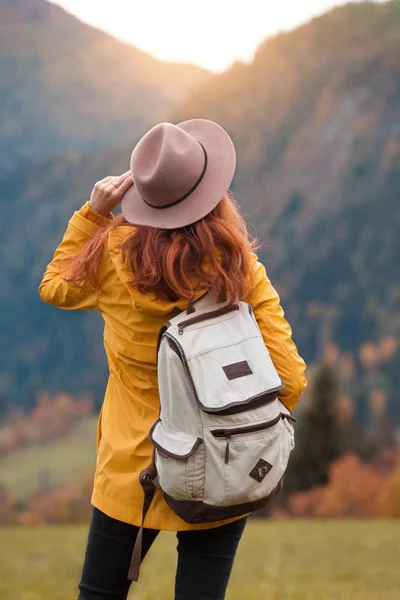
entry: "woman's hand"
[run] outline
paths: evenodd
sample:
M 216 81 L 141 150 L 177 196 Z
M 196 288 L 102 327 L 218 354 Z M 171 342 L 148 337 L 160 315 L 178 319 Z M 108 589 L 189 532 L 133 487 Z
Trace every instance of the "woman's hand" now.
M 97 213 L 105 216 L 114 209 L 120 202 L 125 193 L 133 183 L 131 172 L 130 170 L 119 176 L 109 176 L 97 182 L 94 186 L 89 203 L 91 209 Z

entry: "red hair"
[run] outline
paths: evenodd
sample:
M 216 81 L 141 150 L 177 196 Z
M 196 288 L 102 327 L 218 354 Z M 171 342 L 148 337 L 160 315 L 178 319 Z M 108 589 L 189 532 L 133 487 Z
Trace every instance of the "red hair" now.
M 191 299 L 201 290 L 212 290 L 218 298 L 233 303 L 248 293 L 246 278 L 248 272 L 250 253 L 256 249 L 256 240 L 250 240 L 246 224 L 232 197 L 226 194 L 212 212 L 200 220 L 188 226 L 172 230 L 132 225 L 132 234 L 128 235 L 122 245 L 122 260 L 128 263 L 132 272 L 131 284 L 142 293 L 153 292 L 157 297 L 174 302 L 180 298 Z M 92 238 L 88 242 L 78 254 L 69 259 L 68 273 L 64 278 L 69 281 L 81 284 L 87 281 L 99 288 L 99 270 L 102 256 L 110 230 L 127 223 L 123 216 L 119 216 Z

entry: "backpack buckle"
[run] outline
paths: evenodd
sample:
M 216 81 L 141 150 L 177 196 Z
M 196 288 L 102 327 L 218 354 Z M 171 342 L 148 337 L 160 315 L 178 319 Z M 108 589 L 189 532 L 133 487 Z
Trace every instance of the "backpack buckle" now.
M 156 487 L 153 481 L 157 474 L 156 470 L 152 467 L 149 467 L 141 471 L 140 476 L 140 483 L 145 494 L 145 495 L 149 495 L 155 493 Z

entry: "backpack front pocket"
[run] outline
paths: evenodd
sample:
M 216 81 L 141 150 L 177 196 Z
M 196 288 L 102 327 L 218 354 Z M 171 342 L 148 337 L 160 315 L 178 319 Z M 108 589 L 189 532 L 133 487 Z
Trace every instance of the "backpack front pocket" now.
M 256 501 L 267 496 L 273 492 L 281 479 L 286 468 L 290 452 L 290 440 L 283 422 L 284 417 L 280 414 L 273 419 L 244 427 L 221 428 L 216 429 L 210 428 L 204 429 L 204 439 L 206 458 L 206 467 L 204 497 L 204 502 L 221 506 L 228 506 Z
M 150 429 L 149 438 L 155 447 L 155 463 L 158 475 L 158 481 L 163 491 L 176 500 L 193 500 L 202 493 L 204 482 L 204 455 L 203 440 L 193 435 L 168 428 L 158 419 Z

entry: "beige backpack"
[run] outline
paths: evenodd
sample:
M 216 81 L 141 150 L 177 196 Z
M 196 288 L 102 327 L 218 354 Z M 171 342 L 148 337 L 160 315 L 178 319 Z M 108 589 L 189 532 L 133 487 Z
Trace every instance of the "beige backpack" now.
M 225 303 L 216 303 L 208 293 L 185 311 L 172 319 L 160 331 L 158 347 L 158 379 L 161 409 L 159 418 L 152 426 L 149 437 L 154 446 L 153 466 L 141 472 L 141 481 L 145 494 L 143 521 L 156 488 L 161 488 L 167 503 L 176 514 L 189 523 L 213 522 L 245 514 L 264 507 L 281 489 L 291 450 L 294 446 L 294 418 L 277 397 L 284 385 L 273 364 L 250 305 L 242 301 L 230 307 Z M 133 556 L 129 578 L 137 580 L 139 550 L 136 546 L 136 564 Z

